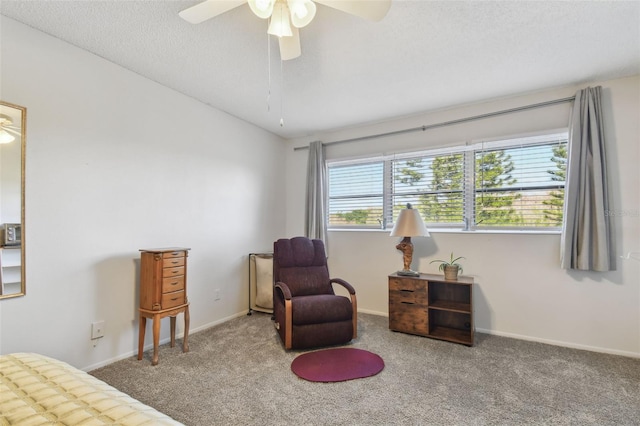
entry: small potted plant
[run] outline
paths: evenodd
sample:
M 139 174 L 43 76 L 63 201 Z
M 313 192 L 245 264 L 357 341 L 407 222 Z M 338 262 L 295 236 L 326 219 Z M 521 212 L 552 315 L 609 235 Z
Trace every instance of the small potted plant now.
M 441 260 L 434 260 L 430 263 L 440 262 L 439 270 L 444 272 L 445 280 L 457 280 L 458 275 L 459 271 L 461 273 L 463 270 L 462 266 L 456 262 L 461 259 L 464 259 L 464 257 L 456 257 L 455 259 L 452 251 L 451 256 L 449 261 Z

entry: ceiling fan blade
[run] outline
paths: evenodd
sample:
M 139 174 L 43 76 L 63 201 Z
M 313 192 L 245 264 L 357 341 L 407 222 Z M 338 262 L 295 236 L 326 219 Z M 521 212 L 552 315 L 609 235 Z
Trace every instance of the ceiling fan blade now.
M 391 0 L 319 0 L 314 0 L 314 2 L 320 4 L 372 21 L 380 21 L 387 13 L 391 6 Z
M 3 130 L 16 135 L 20 136 L 21 134 L 22 133 L 17 130 L 9 127 L 0 127 L 0 130 Z
M 301 54 L 301 47 L 300 42 L 299 31 L 297 27 L 293 26 L 291 28 L 292 32 L 292 36 L 286 37 L 279 37 L 279 44 L 281 60 L 288 60 L 298 58 Z
M 226 12 L 247 2 L 247 0 L 207 0 L 203 2 L 179 12 L 180 17 L 190 23 L 197 24 Z

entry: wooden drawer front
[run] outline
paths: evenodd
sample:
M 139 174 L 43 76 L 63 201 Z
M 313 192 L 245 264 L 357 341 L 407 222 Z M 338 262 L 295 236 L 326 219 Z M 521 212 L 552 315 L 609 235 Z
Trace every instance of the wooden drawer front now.
M 184 265 L 179 267 L 163 268 L 163 278 L 172 277 L 183 275 L 185 270 Z
M 184 251 L 172 251 L 170 252 L 164 252 L 162 255 L 163 259 L 180 257 L 184 257 L 186 256 L 186 252 Z
M 177 291 L 170 293 L 166 293 L 162 295 L 162 309 L 167 309 L 181 305 L 185 303 L 185 291 Z
M 389 304 L 397 304 L 401 303 L 418 304 L 426 306 L 427 304 L 427 296 L 426 291 L 422 290 L 415 291 L 411 290 L 393 290 L 389 292 Z
M 427 282 L 423 280 L 405 279 L 389 278 L 389 290 L 418 291 L 426 292 L 426 288 Z
M 427 308 L 425 306 L 413 304 L 406 304 L 402 303 L 397 305 L 390 305 L 389 318 L 389 328 L 392 330 L 421 335 L 426 335 L 429 333 Z
M 184 286 L 185 282 L 184 279 L 184 275 L 180 276 L 166 278 L 163 278 L 162 283 L 162 293 L 168 293 L 177 291 L 184 290 Z
M 183 266 L 185 265 L 185 258 L 183 257 L 175 257 L 173 258 L 163 258 L 163 267 L 166 268 L 172 267 Z

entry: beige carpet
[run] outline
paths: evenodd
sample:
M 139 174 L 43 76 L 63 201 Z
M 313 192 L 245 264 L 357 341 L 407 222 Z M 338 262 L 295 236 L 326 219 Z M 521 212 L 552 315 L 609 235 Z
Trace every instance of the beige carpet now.
M 299 378 L 290 371 L 290 363 L 300 352 L 283 350 L 268 314 L 255 313 L 251 316 L 244 316 L 190 336 L 190 353 L 182 354 L 180 340 L 175 348 L 161 346 L 159 366 L 150 366 L 150 352 L 142 362 L 133 357 L 91 372 L 95 376 L 187 425 L 432 425 L 520 425 L 524 424 L 573 425 L 640 425 L 640 359 L 608 355 L 480 334 L 476 337 L 476 346 L 471 347 L 388 331 L 388 318 L 364 314 L 359 315 L 359 337 L 351 345 L 377 353 L 385 360 L 385 370 L 373 377 L 337 383 L 312 383 Z

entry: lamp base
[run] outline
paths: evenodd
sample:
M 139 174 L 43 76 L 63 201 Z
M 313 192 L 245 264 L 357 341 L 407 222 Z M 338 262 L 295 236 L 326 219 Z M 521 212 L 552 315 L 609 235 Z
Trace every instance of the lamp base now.
M 420 273 L 419 272 L 408 269 L 403 269 L 405 270 L 401 270 L 397 271 L 397 275 L 402 276 L 409 276 L 416 277 L 420 276 Z

